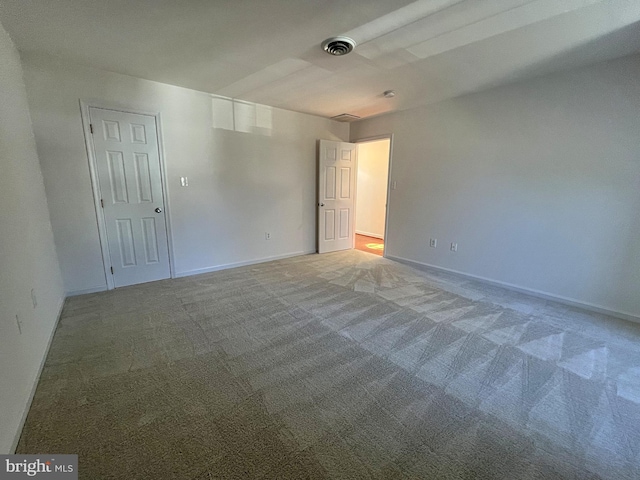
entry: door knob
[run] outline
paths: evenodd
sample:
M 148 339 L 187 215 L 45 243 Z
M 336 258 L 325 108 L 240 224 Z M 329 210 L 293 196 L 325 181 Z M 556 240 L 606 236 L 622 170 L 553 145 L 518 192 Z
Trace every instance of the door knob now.
M 324 203 L 320 203 L 319 205 L 320 207 L 324 207 L 326 205 Z
M 157 213 L 162 213 L 162 208 L 158 207 L 155 209 L 156 214 Z

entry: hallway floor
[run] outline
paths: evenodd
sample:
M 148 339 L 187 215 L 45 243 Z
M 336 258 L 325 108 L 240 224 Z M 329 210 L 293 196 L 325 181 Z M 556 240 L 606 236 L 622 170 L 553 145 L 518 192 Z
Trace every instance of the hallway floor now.
M 384 240 L 378 238 L 357 234 L 356 235 L 355 249 L 366 252 L 375 254 L 383 257 L 384 247 Z

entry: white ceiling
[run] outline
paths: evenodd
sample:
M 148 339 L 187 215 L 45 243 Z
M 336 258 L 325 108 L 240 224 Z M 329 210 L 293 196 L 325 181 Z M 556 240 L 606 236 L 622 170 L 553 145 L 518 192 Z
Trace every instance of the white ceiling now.
M 640 50 L 640 0 L 379 0 L 0 0 L 0 20 L 21 52 L 50 55 L 111 71 L 268 105 L 330 117 L 344 112 L 364 117 L 435 102 L 531 76 L 626 55 Z M 324 38 L 344 34 L 359 43 L 353 53 L 343 57 L 331 57 L 319 47 Z M 383 98 L 382 91 L 393 88 L 397 94 L 393 99 Z

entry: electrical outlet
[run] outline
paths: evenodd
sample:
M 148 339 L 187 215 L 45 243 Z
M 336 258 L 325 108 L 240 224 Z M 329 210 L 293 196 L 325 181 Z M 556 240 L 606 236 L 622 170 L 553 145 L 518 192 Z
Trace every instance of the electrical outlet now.
M 393 181 L 391 187 L 392 190 L 396 190 L 397 186 L 397 181 Z
M 270 232 L 265 232 L 265 238 L 266 240 L 270 240 L 271 239 L 271 235 Z
M 34 289 L 31 289 L 31 296 L 33 307 L 34 308 L 36 308 L 37 304 L 37 300 L 36 296 L 35 291 Z
M 189 186 L 188 181 L 188 177 L 184 176 L 185 177 L 181 177 L 181 186 L 183 187 L 187 187 Z
M 437 239 L 433 238 L 431 238 L 430 241 L 429 246 L 433 248 L 436 248 L 437 246 Z
M 458 247 L 457 243 L 452 242 L 450 248 L 451 251 L 456 252 Z

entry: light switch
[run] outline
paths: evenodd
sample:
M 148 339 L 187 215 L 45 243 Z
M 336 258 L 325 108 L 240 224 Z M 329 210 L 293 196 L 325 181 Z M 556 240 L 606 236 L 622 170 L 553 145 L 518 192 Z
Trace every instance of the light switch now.
M 181 186 L 184 187 L 188 187 L 188 177 L 184 176 L 185 177 L 181 177 Z

